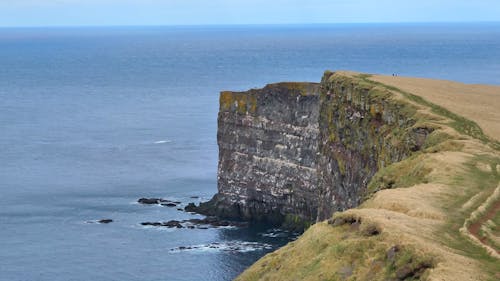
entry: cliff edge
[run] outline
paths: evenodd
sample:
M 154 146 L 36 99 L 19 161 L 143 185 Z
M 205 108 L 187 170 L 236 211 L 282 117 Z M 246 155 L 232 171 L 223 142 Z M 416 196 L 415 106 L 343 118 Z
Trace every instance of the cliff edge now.
M 311 226 L 299 239 L 264 257 L 243 273 L 237 280 L 500 280 L 500 274 L 500 117 L 500 87 L 468 85 L 446 81 L 369 75 L 350 72 L 326 72 L 313 96 L 298 90 L 289 96 L 290 84 L 280 91 L 271 90 L 266 97 L 276 95 L 283 99 L 275 113 L 266 117 L 269 123 L 257 122 L 253 119 L 246 123 L 242 121 L 251 116 L 258 119 L 262 113 L 257 110 L 268 103 L 253 102 L 256 96 L 246 95 L 241 103 L 234 93 L 227 99 L 221 93 L 221 113 L 218 126 L 234 126 L 227 132 L 219 132 L 219 143 L 222 147 L 221 157 L 228 162 L 219 165 L 220 182 L 228 182 L 219 185 L 221 209 L 265 217 L 266 213 L 278 214 L 278 218 L 283 219 L 290 213 L 298 219 L 318 219 L 318 223 Z M 309 112 L 303 123 L 296 123 L 307 111 L 294 115 L 301 105 L 299 101 L 303 96 L 311 98 Z M 309 158 L 301 157 L 301 137 L 306 140 Z M 277 136 L 266 143 L 251 138 L 258 132 L 262 137 Z M 247 138 L 239 136 L 247 131 L 248 124 L 263 131 L 247 132 Z M 283 112 L 286 117 L 277 128 L 274 123 Z M 282 135 L 295 130 L 296 134 L 285 140 Z M 286 178 L 281 185 L 273 185 L 276 181 L 273 175 L 279 179 Z M 294 108 L 282 105 L 293 103 L 294 99 L 297 103 Z M 229 173 L 235 170 L 241 174 L 235 177 Z M 246 206 L 258 206 L 248 213 Z M 245 200 L 250 198 L 256 199 L 249 205 Z M 224 137 L 234 131 L 238 136 Z M 259 182 L 249 182 L 250 177 Z
M 381 168 L 409 157 L 421 149 L 427 137 L 435 128 L 416 123 L 416 109 L 409 105 L 389 98 L 389 94 L 376 90 L 366 82 L 356 83 L 349 78 L 327 73 L 321 83 L 279 83 L 244 92 L 222 92 L 220 96 L 220 106 L 217 137 L 219 148 L 218 181 L 218 192 L 210 202 L 201 204 L 195 211 L 206 214 L 227 218 L 269 222 L 291 228 L 302 229 L 315 222 L 327 219 L 335 212 L 357 207 L 362 201 L 370 180 Z
M 267 222 L 279 225 L 285 222 L 294 227 L 303 228 L 316 220 L 318 207 L 317 192 L 317 170 L 319 123 L 319 83 L 278 83 L 268 85 L 261 89 L 255 89 L 244 92 L 235 92 L 225 91 L 220 94 L 220 110 L 218 116 L 218 128 L 217 139 L 219 147 L 218 178 L 218 192 L 210 202 L 203 203 L 194 210 L 200 213 L 227 218 Z

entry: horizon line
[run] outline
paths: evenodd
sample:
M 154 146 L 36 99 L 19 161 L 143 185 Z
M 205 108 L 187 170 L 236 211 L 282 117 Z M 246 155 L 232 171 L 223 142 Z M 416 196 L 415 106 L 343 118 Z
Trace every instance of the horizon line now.
M 306 23 L 224 23 L 218 24 L 214 23 L 196 24 L 108 24 L 86 24 L 78 25 L 80 24 L 58 25 L 0 25 L 0 28 L 4 29 L 9 28 L 79 28 L 120 27 L 220 27 L 231 26 L 235 27 L 240 26 L 302 26 L 325 25 L 368 25 L 372 24 L 375 25 L 379 24 L 383 25 L 400 24 L 491 24 L 500 23 L 500 20 L 493 20 L 491 21 L 487 20 L 485 21 L 412 21 L 390 22 L 377 21 L 371 22 L 328 22 Z

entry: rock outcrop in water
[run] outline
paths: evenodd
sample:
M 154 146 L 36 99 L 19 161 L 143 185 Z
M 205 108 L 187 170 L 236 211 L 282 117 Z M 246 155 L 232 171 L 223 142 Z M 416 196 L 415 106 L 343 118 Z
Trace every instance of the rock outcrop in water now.
M 283 223 L 287 226 L 303 227 L 312 222 L 330 217 L 334 211 L 343 210 L 358 206 L 369 181 L 380 168 L 403 159 L 419 150 L 430 130 L 424 127 L 414 128 L 415 120 L 411 117 L 414 111 L 388 99 L 382 94 L 376 94 L 372 86 L 355 83 L 346 78 L 329 79 L 333 73 L 327 72 L 320 83 L 281 83 L 268 85 L 262 89 L 243 92 L 222 92 L 220 96 L 220 109 L 218 119 L 219 164 L 218 169 L 218 194 L 210 201 L 193 210 L 205 214 L 232 218 Z

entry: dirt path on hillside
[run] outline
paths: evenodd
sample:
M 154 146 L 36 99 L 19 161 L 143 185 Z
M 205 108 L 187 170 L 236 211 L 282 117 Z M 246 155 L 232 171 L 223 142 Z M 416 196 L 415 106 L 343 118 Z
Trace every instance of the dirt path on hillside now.
M 496 252 L 500 254 L 500 249 L 495 249 L 491 243 L 489 243 L 486 236 L 481 236 L 480 233 L 481 226 L 485 224 L 488 220 L 493 219 L 497 213 L 498 212 L 500 212 L 500 200 L 498 200 L 494 205 L 490 207 L 489 211 L 476 222 L 470 225 L 469 228 L 469 232 L 484 244 L 495 250 Z

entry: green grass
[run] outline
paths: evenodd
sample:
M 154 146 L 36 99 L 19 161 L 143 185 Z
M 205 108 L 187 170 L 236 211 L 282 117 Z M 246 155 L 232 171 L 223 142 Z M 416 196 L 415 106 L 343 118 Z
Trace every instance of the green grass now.
M 423 147 L 425 149 L 429 149 L 442 143 L 451 139 L 453 138 L 448 134 L 444 132 L 438 130 L 433 132 L 427 136 L 426 140 Z M 437 150 L 433 150 L 435 151 L 430 151 L 433 152 L 437 152 Z
M 429 182 L 428 175 L 432 170 L 426 167 L 425 162 L 426 155 L 422 153 L 416 153 L 406 159 L 383 168 L 376 173 L 369 183 L 365 195 L 365 200 L 375 193 L 381 190 L 386 189 L 406 187 L 410 187 L 417 184 Z
M 500 264 L 497 259 L 492 257 L 481 247 L 475 244 L 469 239 L 459 233 L 459 229 L 462 227 L 465 220 L 469 216 L 471 211 L 477 209 L 490 195 L 500 181 L 500 177 L 496 171 L 485 171 L 478 168 L 477 163 L 487 163 L 494 165 L 500 162 L 500 158 L 487 155 L 477 155 L 465 164 L 467 170 L 459 175 L 452 179 L 452 185 L 468 187 L 462 191 L 459 191 L 455 194 L 450 194 L 449 199 L 444 202 L 451 202 L 443 207 L 449 215 L 449 223 L 439 230 L 442 233 L 436 237 L 444 237 L 443 242 L 463 255 L 482 261 L 483 269 L 493 275 L 497 272 L 500 272 Z M 475 195 L 480 193 L 482 194 L 470 208 L 466 210 L 462 210 L 462 206 L 471 198 Z
M 356 76 L 365 82 L 380 86 L 392 91 L 396 92 L 401 94 L 408 99 L 416 103 L 424 106 L 430 108 L 432 112 L 441 116 L 445 117 L 450 120 L 449 126 L 450 126 L 460 133 L 467 135 L 480 140 L 484 143 L 488 143 L 491 147 L 497 150 L 500 150 L 500 142 L 493 140 L 484 134 L 484 133 L 478 124 L 472 121 L 454 113 L 442 107 L 432 103 L 419 96 L 410 93 L 402 90 L 396 87 L 377 82 L 369 79 L 372 75 L 366 74 L 361 74 Z
M 266 256 L 258 262 L 241 276 L 241 280 L 377 280 L 386 280 L 395 279 L 405 269 L 417 272 L 420 267 L 424 269 L 435 266 L 434 257 L 418 252 L 410 245 L 394 245 L 386 243 L 383 234 L 371 236 L 365 235 L 360 227 L 355 229 L 348 223 L 341 225 L 333 226 L 322 223 L 314 225 L 300 240 L 290 243 L 288 246 Z M 387 255 L 391 248 L 399 249 L 391 256 Z M 405 280 L 414 280 L 410 278 Z

